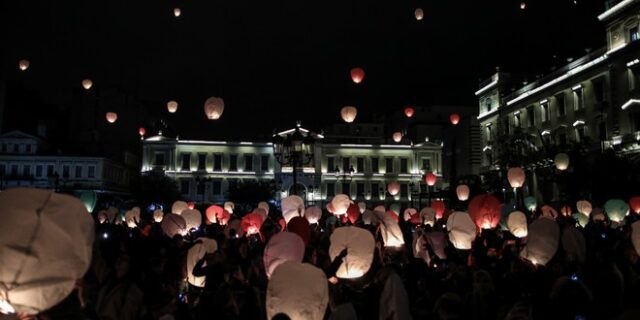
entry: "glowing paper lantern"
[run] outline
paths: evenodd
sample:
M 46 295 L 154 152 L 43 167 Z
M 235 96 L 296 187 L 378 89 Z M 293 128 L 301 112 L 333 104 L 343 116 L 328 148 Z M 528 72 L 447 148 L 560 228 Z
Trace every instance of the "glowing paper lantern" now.
M 426 225 L 434 226 L 435 225 L 436 217 L 436 212 L 433 208 L 429 207 L 424 207 L 420 212 L 420 218 L 423 224 Z
M 415 9 L 414 13 L 416 20 L 420 21 L 422 20 L 424 16 L 423 10 L 422 8 L 418 8 L 416 9 Z
M 216 97 L 209 97 L 205 102 L 204 110 L 206 115 L 208 119 L 212 120 L 216 120 L 220 118 L 222 116 L 224 109 L 224 103 L 223 99 Z
M 446 209 L 444 202 L 445 201 L 439 200 L 434 200 L 433 202 L 432 200 L 431 207 L 434 209 L 436 216 L 437 219 L 441 219 L 443 216 Z
M 92 213 L 96 205 L 97 201 L 97 194 L 95 191 L 91 190 L 87 190 L 80 192 L 79 197 L 79 198 L 85 206 L 85 207 L 89 213 Z
M 217 205 L 211 205 L 206 209 L 205 214 L 208 223 L 217 223 L 218 221 L 218 217 L 223 215 L 224 209 L 221 207 Z
M 306 208 L 304 216 L 310 224 L 313 224 L 318 223 L 322 215 L 322 211 L 319 207 L 315 206 L 310 207 Z
M 459 201 L 464 201 L 468 200 L 470 194 L 470 190 L 468 186 L 463 184 L 464 185 L 459 185 L 456 189 L 456 193 Z
M 268 216 L 266 212 L 263 208 L 255 208 L 253 212 L 253 213 L 260 214 L 258 215 L 262 216 L 264 222 L 266 220 Z
M 521 2 L 520 4 L 520 8 L 521 10 L 525 10 L 526 8 L 526 4 L 525 2 Z
M 404 210 L 403 215 L 403 219 L 406 221 L 411 221 L 412 219 L 412 217 L 417 216 L 417 220 L 420 221 L 418 211 L 414 208 L 408 208 Z
M 193 210 L 195 207 L 195 203 L 191 201 L 189 202 L 187 202 L 187 208 L 191 210 Z
M 82 87 L 86 90 L 90 90 L 93 85 L 93 84 L 92 80 L 88 79 L 84 79 L 83 81 L 82 79 Z
M 193 209 L 187 209 L 182 212 L 181 215 L 185 220 L 186 224 L 186 228 L 187 230 L 198 229 L 200 226 L 202 222 L 202 216 L 199 210 Z
M 629 201 L 629 206 L 631 210 L 637 214 L 640 214 L 640 196 L 634 196 L 636 197 L 632 197 Z
M 29 60 L 25 59 L 23 59 L 19 61 L 19 68 L 21 71 L 25 71 L 29 68 L 30 64 Z
M 154 222 L 158 223 L 162 222 L 164 215 L 163 211 L 159 209 L 155 209 L 153 213 L 153 218 Z
M 393 181 L 395 182 L 392 182 L 387 185 L 387 189 L 390 195 L 395 196 L 400 192 L 401 187 L 400 183 Z
M 235 208 L 235 204 L 232 202 L 228 201 L 224 203 L 224 210 L 225 210 L 231 214 L 233 214 Z
M 188 209 L 188 205 L 186 202 L 182 201 L 177 201 L 173 203 L 171 211 L 172 213 L 180 215 L 182 212 L 183 211 Z
M 304 257 L 305 245 L 301 237 L 294 233 L 290 232 L 280 232 L 270 238 L 264 249 L 263 260 L 265 271 L 268 278 L 271 278 L 271 276 L 278 266 L 287 261 L 291 261 L 301 263 Z
M 528 232 L 526 215 L 520 211 L 515 211 L 510 213 L 507 219 L 507 225 L 510 232 L 515 236 L 519 238 L 523 238 L 527 236 Z
M 555 220 L 558 216 L 559 215 L 557 211 L 552 207 L 548 205 L 544 205 L 541 209 L 542 217 L 550 218 Z
M 344 279 L 352 279 L 362 277 L 370 268 L 372 263 L 375 246 L 375 241 L 373 236 L 369 231 L 357 227 L 348 226 L 335 229 L 330 238 L 329 256 L 333 262 L 343 249 L 347 249 L 347 255 L 343 258 L 343 262 L 340 266 L 336 273 L 336 277 Z
M 366 204 L 365 202 L 359 202 L 358 205 L 359 209 L 361 214 L 367 209 Z
M 357 222 L 361 215 L 359 206 L 356 204 L 351 203 L 347 211 L 347 216 L 351 224 L 355 224 Z
M 432 172 L 430 172 L 425 175 L 425 183 L 429 186 L 433 186 L 435 185 L 437 181 L 437 176 Z
M 293 217 L 288 223 L 286 227 L 287 230 L 296 234 L 301 237 L 306 247 L 311 239 L 311 231 L 309 223 L 305 218 L 301 217 Z
M 460 120 L 460 116 L 456 113 L 452 113 L 450 116 L 450 120 L 451 124 L 456 125 L 458 124 Z
M 108 222 L 108 217 L 105 210 L 100 210 L 97 215 L 99 224 L 103 224 Z
M 281 201 L 281 205 L 282 213 L 286 223 L 288 223 L 290 219 L 296 216 L 304 216 L 304 212 L 305 210 L 304 205 L 304 201 L 301 197 L 296 195 L 292 195 L 284 198 Z
M 110 123 L 112 123 L 116 122 L 117 118 L 118 118 L 117 113 L 113 112 L 107 112 L 105 118 L 106 116 L 106 120 Z
M 270 208 L 268 203 L 263 201 L 258 203 L 258 208 L 264 209 L 267 215 L 269 214 L 269 212 Z
M 241 225 L 243 231 L 249 235 L 251 235 L 259 233 L 263 222 L 262 217 L 258 214 L 253 213 L 249 213 L 242 218 Z
M 526 247 L 521 251 L 520 255 L 521 257 L 530 261 L 535 265 L 546 265 L 556 253 L 559 244 L 560 232 L 558 224 L 554 220 L 543 218 L 539 218 L 529 226 L 529 234 Z
M 146 129 L 144 127 L 140 127 L 138 130 L 139 135 L 143 138 L 146 133 Z
M 482 229 L 488 229 L 495 228 L 501 220 L 501 204 L 498 198 L 491 195 L 486 194 L 484 195 L 478 195 L 471 200 L 468 210 L 471 217 L 478 227 Z
M 566 217 L 571 216 L 572 212 L 572 211 L 571 207 L 567 206 L 563 206 L 561 209 L 561 214 Z
M 271 319 L 276 315 L 280 313 L 286 314 L 290 320 L 322 320 L 326 310 L 329 298 L 328 293 L 328 282 L 324 272 L 311 264 L 286 261 L 278 266 L 274 271 L 268 284 L 266 295 L 266 305 L 267 319 Z
M 348 209 L 351 204 L 351 202 L 350 198 L 346 195 L 342 194 L 337 194 L 339 195 L 334 196 L 330 204 L 333 210 L 332 213 L 337 216 L 346 214 Z
M 233 219 L 235 220 L 228 220 L 228 223 L 225 223 L 225 228 L 223 232 L 225 234 L 226 238 L 239 238 L 243 236 L 244 236 L 244 231 L 241 225 L 241 220 L 237 219 Z
M 536 198 L 532 196 L 529 196 L 524 198 L 524 202 L 525 206 L 528 210 L 533 211 L 535 210 L 537 206 L 537 202 Z
M 471 249 L 472 243 L 475 239 L 476 235 L 476 226 L 471 218 L 466 212 L 454 212 L 448 217 L 447 224 L 447 228 L 450 242 L 453 244 L 456 249 L 465 250 Z
M 139 207 L 135 207 L 125 213 L 125 221 L 127 225 L 127 227 L 132 228 L 138 227 L 137 226 L 137 224 L 141 221 L 140 214 L 140 209 Z
M 115 220 L 116 216 L 118 213 L 119 212 L 117 208 L 111 207 L 110 207 L 106 210 L 106 214 L 110 223 L 113 223 Z
M 589 216 L 591 217 L 593 221 L 602 221 L 606 220 L 606 217 L 602 208 L 594 208 L 591 215 Z
M 513 167 L 515 168 L 510 168 L 508 171 L 508 179 L 509 183 L 512 188 L 518 188 L 523 186 L 524 184 L 526 175 L 523 169 L 519 167 Z
M 167 109 L 169 113 L 174 113 L 176 112 L 178 108 L 178 104 L 177 102 L 172 100 L 167 103 Z
M 172 213 L 167 215 L 163 219 L 161 223 L 161 227 L 165 235 L 166 235 L 170 238 L 176 237 L 174 236 L 178 235 L 182 235 L 182 236 L 186 235 L 188 230 L 187 225 L 185 220 L 182 216 Z
M 373 211 L 374 218 L 379 226 L 383 241 L 385 247 L 400 247 L 404 244 L 404 240 L 403 235 L 399 226 L 397 222 L 390 214 L 380 211 Z
M 567 169 L 569 165 L 570 161 L 569 155 L 565 153 L 559 153 L 555 156 L 554 161 L 555 165 L 557 169 L 563 171 Z
M 561 241 L 564 251 L 567 255 L 569 261 L 576 261 L 584 264 L 586 257 L 586 242 L 584 237 L 580 231 L 573 226 L 566 226 L 562 231 Z
M 400 132 L 394 132 L 392 136 L 394 142 L 399 143 L 402 139 L 402 133 Z
M 0 229 L 0 313 L 16 313 L 35 314 L 48 309 L 57 304 L 65 298 L 73 291 L 76 281 L 84 276 L 90 265 L 91 261 L 94 236 L 94 222 L 81 201 L 74 197 L 56 193 L 50 190 L 38 189 L 15 188 L 6 190 L 0 193 L 0 205 L 3 209 Z
M 640 255 L 640 221 L 637 221 L 631 224 L 632 231 L 631 236 L 632 243 L 637 253 Z
M 411 118 L 414 114 L 415 111 L 414 110 L 412 107 L 407 107 L 404 109 L 404 113 L 407 118 Z
M 571 216 L 578 222 L 578 224 L 583 227 L 584 227 L 588 224 L 589 220 L 589 217 L 581 213 L 576 213 Z
M 355 107 L 351 106 L 346 106 L 341 109 L 341 116 L 344 122 L 351 123 L 356 119 L 357 114 L 357 110 Z
M 591 214 L 592 210 L 592 206 L 590 202 L 585 200 L 584 200 L 577 201 L 576 206 L 576 207 L 578 211 L 579 212 L 588 217 Z
M 174 16 L 176 17 L 180 17 L 181 15 L 181 9 L 179 8 L 174 8 L 173 11 Z
M 604 205 L 604 209 L 610 220 L 616 222 L 621 222 L 628 213 L 629 212 L 629 208 L 628 204 L 624 201 L 620 199 L 611 199 L 606 201 Z
M 228 211 L 224 210 L 223 210 L 222 214 L 218 216 L 217 215 L 218 224 L 223 225 L 227 225 L 231 218 L 231 214 Z
M 373 221 L 373 211 L 366 209 L 362 214 L 362 219 L 364 224 L 367 225 L 371 225 Z
M 396 223 L 400 222 L 399 221 L 399 217 L 398 214 L 394 211 L 390 209 L 386 211 L 387 216 L 388 216 Z
M 350 73 L 352 80 L 355 84 L 358 84 L 362 82 L 364 78 L 365 74 L 364 70 L 362 68 L 356 67 L 351 69 Z
M 198 261 L 200 261 L 207 254 L 215 253 L 218 249 L 218 245 L 216 239 L 204 238 L 198 238 L 193 246 L 188 250 L 187 255 L 187 279 L 188 283 L 196 287 L 204 288 L 206 281 L 206 276 L 197 277 L 193 275 L 193 270 Z M 206 266 L 206 263 L 203 265 Z

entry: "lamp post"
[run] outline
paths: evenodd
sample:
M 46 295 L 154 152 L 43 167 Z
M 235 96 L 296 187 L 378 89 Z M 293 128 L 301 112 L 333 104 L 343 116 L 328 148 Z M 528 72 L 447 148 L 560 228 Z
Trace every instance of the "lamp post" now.
M 315 139 L 312 137 L 311 132 L 308 132 L 306 138 L 300 130 L 300 125 L 299 121 L 293 133 L 284 137 L 277 134 L 274 135 L 272 142 L 274 156 L 277 162 L 282 166 L 292 165 L 293 185 L 293 193 L 297 195 L 298 194 L 297 183 L 297 178 L 298 168 L 308 164 L 312 162 L 314 155 L 314 151 Z
M 336 181 L 342 180 L 343 185 L 349 182 L 349 186 L 353 178 L 355 171 L 352 165 L 350 165 L 349 169 L 341 173 L 341 171 L 339 167 L 337 165 L 334 171 L 336 176 Z M 349 196 L 350 196 L 350 187 L 348 192 L 345 193 L 345 189 L 341 191 Z

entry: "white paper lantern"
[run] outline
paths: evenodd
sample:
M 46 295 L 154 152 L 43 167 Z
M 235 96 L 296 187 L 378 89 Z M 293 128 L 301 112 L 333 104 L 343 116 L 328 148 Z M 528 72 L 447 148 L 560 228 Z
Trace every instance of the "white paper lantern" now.
M 181 15 L 181 9 L 176 7 L 176 8 L 173 9 L 173 13 L 175 17 L 180 17 Z
M 344 122 L 351 123 L 356 119 L 357 114 L 357 110 L 355 107 L 351 106 L 346 106 L 341 109 L 341 116 Z
M 18 312 L 28 314 L 35 314 L 53 307 L 69 295 L 73 290 L 77 280 L 82 278 L 90 267 L 94 236 L 94 222 L 81 201 L 74 197 L 43 189 L 14 188 L 0 192 L 0 205 L 3 209 L 0 227 L 0 311 L 7 313 Z
M 162 210 L 158 209 L 155 209 L 153 213 L 153 219 L 156 223 L 160 223 L 162 220 L 164 216 L 164 212 Z
M 269 214 L 269 212 L 270 208 L 268 203 L 263 201 L 258 203 L 258 208 L 264 209 L 267 215 Z
M 116 219 L 116 217 L 119 212 L 120 211 L 116 208 L 114 207 L 110 207 L 106 210 L 106 214 L 108 218 L 109 223 L 114 223 Z
M 402 133 L 400 132 L 394 132 L 392 136 L 394 142 L 399 143 L 402 139 Z
M 362 214 L 362 220 L 365 225 L 371 225 L 373 222 L 373 211 L 366 209 Z
M 186 228 L 187 230 L 198 229 L 200 226 L 202 222 L 202 216 L 199 210 L 195 209 L 188 209 L 183 211 L 182 211 L 181 215 L 185 220 L 186 224 Z
M 169 113 L 175 113 L 177 111 L 178 107 L 178 103 L 176 101 L 170 100 L 172 101 L 167 102 L 167 109 Z
M 280 232 L 270 238 L 264 249 L 263 261 L 267 277 L 270 278 L 278 266 L 287 261 L 302 262 L 303 258 L 304 258 L 305 246 L 303 239 L 297 234 L 292 232 Z
M 181 216 L 173 213 L 165 215 L 161 223 L 161 227 L 165 235 L 166 235 L 170 238 L 176 237 L 174 236 L 178 235 L 182 235 L 182 236 L 186 235 L 188 231 L 185 219 Z
M 331 199 L 331 204 L 333 208 L 333 214 L 337 216 L 346 214 L 348 209 L 351 204 L 352 203 L 350 198 L 346 195 L 342 194 L 337 194 L 339 195 L 334 196 L 332 200 Z
M 400 183 L 393 181 L 395 182 L 392 182 L 387 185 L 387 189 L 390 195 L 395 196 L 399 194 L 401 188 Z
M 403 213 L 403 217 L 405 221 L 409 221 L 411 220 L 413 216 L 418 214 L 417 210 L 414 208 L 406 208 Z
M 591 214 L 592 210 L 592 206 L 590 202 L 585 200 L 579 200 L 581 201 L 577 201 L 576 206 L 577 210 L 584 215 L 588 216 L 587 217 Z
M 382 236 L 384 245 L 386 247 L 400 247 L 404 244 L 404 240 L 402 232 L 397 222 L 389 215 L 385 212 L 378 211 L 374 211 L 373 214 L 376 221 L 380 228 L 380 232 Z
M 629 212 L 629 207 L 626 201 L 619 199 L 610 199 L 605 202 L 604 207 L 606 213 L 611 221 L 617 222 L 621 222 L 624 218 Z
M 366 204 L 365 202 L 359 202 L 358 204 L 359 210 L 361 214 L 367 209 Z
M 182 212 L 183 211 L 188 209 L 188 205 L 186 202 L 182 201 L 177 201 L 173 203 L 171 211 L 172 213 L 180 215 Z
M 421 8 L 417 8 L 414 13 L 416 20 L 421 21 L 423 19 L 424 15 L 423 9 Z
M 107 112 L 105 116 L 107 121 L 110 123 L 115 123 L 118 118 L 118 117 L 117 113 L 113 112 Z
M 470 190 L 468 186 L 463 184 L 456 187 L 456 193 L 459 201 L 467 201 L 469 198 L 470 194 Z
M 424 207 L 420 212 L 420 218 L 423 224 L 426 225 L 434 226 L 436 221 L 436 210 L 431 207 Z
M 535 265 L 545 265 L 550 261 L 557 251 L 560 235 L 559 225 L 554 220 L 546 218 L 539 218 L 529 226 L 529 234 L 526 247 L 521 251 L 520 256 L 530 261 Z
M 235 208 L 235 204 L 232 202 L 228 201 L 224 203 L 224 210 L 225 210 L 231 214 L 233 214 Z
M 222 116 L 224 109 L 224 103 L 223 99 L 216 97 L 209 97 L 205 102 L 204 110 L 206 115 L 208 119 L 212 120 L 216 120 L 220 118 Z
M 193 246 L 188 250 L 187 257 L 187 279 L 188 283 L 196 287 L 204 287 L 206 283 L 206 276 L 197 277 L 193 275 L 193 270 L 198 261 L 202 260 L 206 254 L 215 253 L 218 249 L 218 245 L 216 239 L 204 238 L 198 238 Z M 203 265 L 203 267 L 206 267 L 206 261 Z
M 347 255 L 343 258 L 343 262 L 340 266 L 336 273 L 336 277 L 340 278 L 349 279 L 358 278 L 364 275 L 368 271 L 372 264 L 375 246 L 375 240 L 372 234 L 367 230 L 361 228 L 350 226 L 346 226 L 335 229 L 330 238 L 329 256 L 333 262 L 343 249 L 347 249 Z
M 309 224 L 313 224 L 318 223 L 322 215 L 322 211 L 319 207 L 315 206 L 310 207 L 306 208 L 305 213 L 305 217 L 309 223 Z
M 512 188 L 518 188 L 523 186 L 525 181 L 525 176 L 526 178 L 525 172 L 522 168 L 518 167 L 513 167 L 515 168 L 510 168 L 508 171 L 508 180 Z
M 515 211 L 510 213 L 507 219 L 507 226 L 509 230 L 515 237 L 522 238 L 527 237 L 528 233 L 527 217 L 523 212 L 519 211 Z
M 29 68 L 30 64 L 29 60 L 25 59 L 23 59 L 19 61 L 19 68 L 21 71 L 25 71 Z
M 554 161 L 555 165 L 557 169 L 562 171 L 566 170 L 569 166 L 570 160 L 569 156 L 565 153 L 559 153 L 555 156 Z
M 135 228 L 141 220 L 140 215 L 140 209 L 139 207 L 135 207 L 125 213 L 125 221 L 128 227 L 131 228 Z
M 576 261 L 580 263 L 584 263 L 586 258 L 586 242 L 584 237 L 580 231 L 573 226 L 568 226 L 563 229 L 561 241 L 562 241 L 562 246 L 570 262 L 571 261 Z
M 90 90 L 93 85 L 93 84 L 92 80 L 88 79 L 84 79 L 83 81 L 82 79 L 82 87 L 86 90 Z
M 286 197 L 281 200 L 281 207 L 284 219 L 287 224 L 290 219 L 296 216 L 304 216 L 305 207 L 304 206 L 304 201 L 301 196 L 294 195 Z
M 322 320 L 324 316 L 328 302 L 328 281 L 323 271 L 310 264 L 288 261 L 281 264 L 274 272 L 268 284 L 266 296 L 266 305 L 267 319 L 271 319 L 277 314 L 281 313 L 285 314 L 292 320 Z
M 471 218 L 466 212 L 461 212 L 454 212 L 448 217 L 447 224 L 447 229 L 449 233 L 449 239 L 456 249 L 467 250 L 471 249 L 473 241 L 475 240 L 476 234 L 476 225 Z

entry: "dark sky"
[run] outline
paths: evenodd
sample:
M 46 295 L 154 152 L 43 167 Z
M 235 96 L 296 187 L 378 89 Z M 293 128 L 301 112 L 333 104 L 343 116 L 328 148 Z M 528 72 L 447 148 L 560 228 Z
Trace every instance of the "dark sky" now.
M 604 46 L 604 29 L 595 16 L 605 10 L 603 0 L 529 0 L 525 11 L 520 9 L 520 1 L 504 0 L 453 1 L 449 0 L 412 1 L 386 0 L 293 1 L 201 0 L 167 1 L 110 0 L 94 1 L 39 1 L 21 0 L 0 2 L 1 73 L 5 79 L 36 93 L 35 98 L 49 104 L 69 104 L 73 88 L 78 88 L 83 77 L 91 77 L 97 86 L 124 88 L 167 117 L 172 125 L 185 135 L 196 132 L 233 133 L 247 126 L 269 133 L 272 128 L 291 126 L 296 119 L 313 128 L 339 121 L 339 109 L 348 103 L 357 106 L 360 112 L 358 121 L 367 121 L 374 113 L 382 114 L 410 105 L 477 105 L 473 93 L 478 88 L 478 79 L 490 76 L 498 65 L 505 71 L 533 75 L 548 72 L 553 63 L 560 67 L 568 58 L 585 55 L 584 49 Z M 205 120 L 202 105 L 208 96 L 221 96 L 227 103 L 223 118 L 217 121 Z M 355 85 L 350 81 L 349 68 L 360 65 L 367 73 L 363 84 Z M 170 98 L 180 102 L 177 115 L 167 116 L 165 104 Z M 32 61 L 27 75 L 18 71 L 17 62 L 22 56 Z M 424 20 L 416 22 L 413 13 L 418 6 L 425 10 Z M 183 15 L 176 19 L 172 13 L 173 7 L 180 7 Z

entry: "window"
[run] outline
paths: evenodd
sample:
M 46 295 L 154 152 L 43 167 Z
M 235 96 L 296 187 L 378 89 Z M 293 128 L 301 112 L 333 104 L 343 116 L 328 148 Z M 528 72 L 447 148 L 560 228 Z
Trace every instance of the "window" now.
M 408 173 L 408 159 L 406 158 L 401 158 L 400 161 L 400 173 L 404 173 L 404 174 Z
M 190 188 L 190 184 L 189 180 L 182 179 L 184 180 L 180 180 L 180 190 L 182 194 L 188 194 L 190 193 L 189 186 Z
M 54 166 L 52 165 L 47 165 L 47 176 L 52 176 L 54 173 Z
M 183 154 L 182 157 L 182 171 L 189 171 L 191 170 L 190 165 L 191 167 L 190 160 L 190 154 Z
M 41 165 L 37 165 L 36 168 L 36 177 L 42 177 L 43 173 L 43 166 Z M 4 165 L 2 165 L 2 173 L 4 173 Z
M 333 183 L 327 183 L 327 193 L 326 191 L 327 197 L 331 197 L 335 196 L 335 184 Z
M 198 170 L 201 171 L 206 171 L 206 154 L 198 154 Z
M 237 171 L 237 155 L 230 155 L 229 158 L 230 161 L 229 166 L 229 171 Z
M 565 104 L 564 94 L 560 93 L 562 94 L 557 95 L 556 98 L 556 104 L 558 111 L 558 116 L 565 116 L 566 113 Z
M 400 186 L 400 197 L 403 198 L 408 198 L 408 185 L 406 183 L 402 183 Z
M 356 167 L 356 171 L 359 172 L 364 172 L 364 158 L 360 157 L 359 157 L 355 160 L 357 160 Z
M 509 118 L 507 117 L 505 118 L 503 118 L 503 131 L 505 135 L 508 135 L 510 132 L 510 127 Z
M 385 165 L 386 173 L 393 173 L 393 158 L 385 158 Z
M 348 196 L 350 196 L 350 183 L 348 182 L 343 182 L 342 185 L 342 193 Z
M 1 148 L 2 152 L 6 152 L 7 150 L 7 146 L 4 142 L 2 145 L 2 150 Z
M 487 99 L 486 103 L 485 101 L 486 108 L 486 112 L 490 112 L 492 109 L 492 105 L 491 101 Z
M 371 186 L 371 192 L 372 198 L 376 198 L 375 199 L 379 198 L 379 183 L 372 183 Z
M 425 172 L 431 172 L 431 166 L 430 159 L 428 158 L 422 158 L 422 163 L 421 170 L 423 170 Z
M 245 154 L 244 157 L 244 170 L 245 172 L 249 172 L 253 171 L 253 155 L 251 154 Z
M 32 148 L 31 144 L 26 144 L 26 152 L 31 153 Z
M 342 169 L 344 173 L 349 172 L 350 166 L 350 158 L 348 157 L 343 157 L 342 160 Z
M 574 98 L 574 110 L 578 110 L 584 108 L 584 102 L 583 91 L 581 87 L 580 89 L 578 89 L 574 90 L 573 94 Z
M 629 41 L 636 41 L 640 39 L 640 35 L 638 31 L 638 26 L 634 26 L 628 30 L 629 34 Z
M 212 193 L 215 195 L 220 195 L 221 193 L 222 181 L 220 180 L 213 180 L 212 183 Z
M 581 125 L 575 128 L 576 132 L 576 141 L 579 142 L 584 142 L 585 134 L 586 134 L 586 130 L 584 125 Z
M 16 177 L 18 174 L 18 165 L 11 165 L 11 176 Z
M 82 176 L 82 166 L 76 165 L 75 170 L 75 178 L 81 178 Z
M 261 171 L 265 172 L 269 171 L 269 155 L 262 155 L 261 158 Z
M 24 165 L 23 168 L 23 177 L 27 177 L 31 176 L 31 169 L 30 165 Z
M 206 182 L 202 181 L 201 181 L 196 184 L 196 194 L 199 195 L 203 195 L 205 191 Z
M 357 197 L 363 197 L 364 195 L 364 183 L 358 182 L 356 185 L 356 193 Z
M 165 154 L 163 153 L 157 153 L 155 154 L 154 165 L 159 166 L 164 166 L 165 164 Z
M 521 124 L 520 117 L 520 113 L 516 113 L 518 114 L 514 114 L 514 127 L 519 128 L 520 128 Z
M 593 81 L 593 89 L 596 102 L 600 103 L 604 101 L 605 101 L 605 91 L 604 80 L 600 79 Z
M 213 170 L 216 171 L 222 171 L 222 154 L 214 154 L 214 166 Z
M 88 169 L 88 177 L 91 178 L 95 178 L 95 166 L 89 166 Z
M 548 102 L 541 104 L 541 111 L 542 121 L 545 122 L 550 121 L 549 106 Z
M 379 158 L 375 157 L 373 158 L 371 158 L 371 167 L 372 173 L 379 173 Z
M 336 165 L 335 164 L 335 157 L 331 156 L 327 158 L 327 172 L 335 172 Z
M 527 114 L 528 124 L 529 127 L 534 127 L 535 125 L 535 115 L 533 107 L 529 107 L 527 110 Z
M 607 140 L 606 122 L 602 121 L 599 124 L 599 131 L 598 129 L 599 135 L 599 139 L 602 140 Z
M 17 144 L 13 144 L 13 152 L 17 152 L 15 153 L 19 152 L 19 145 Z

